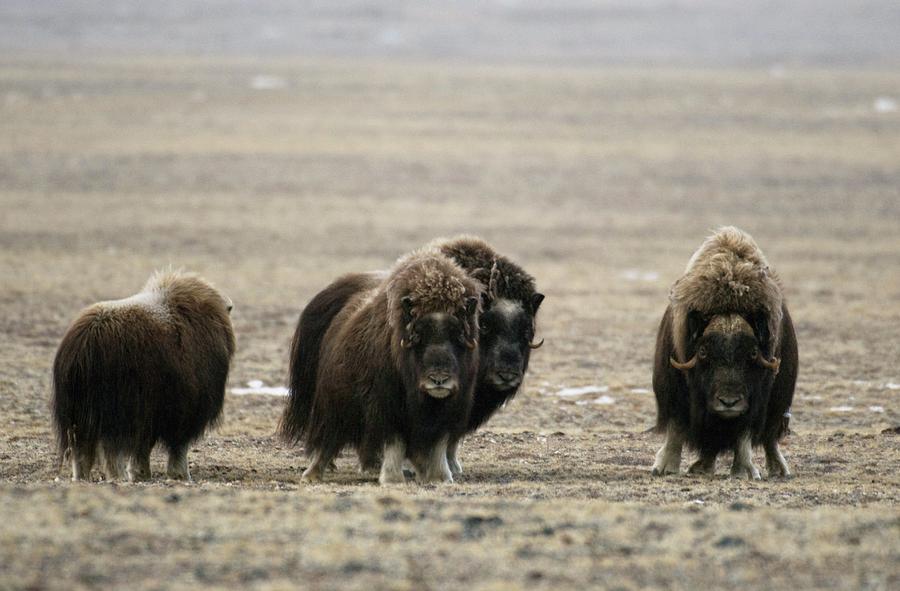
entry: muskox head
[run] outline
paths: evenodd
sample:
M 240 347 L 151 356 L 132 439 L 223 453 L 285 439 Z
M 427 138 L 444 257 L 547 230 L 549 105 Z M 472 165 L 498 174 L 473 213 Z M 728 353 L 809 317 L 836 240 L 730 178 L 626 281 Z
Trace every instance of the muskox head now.
M 542 346 L 543 340 L 535 343 L 535 316 L 540 305 L 544 298 L 543 294 L 534 293 L 529 303 L 503 298 L 496 298 L 488 295 L 484 313 L 480 317 L 481 376 L 498 391 L 509 391 L 519 388 L 528 365 L 531 350 Z
M 684 372 L 688 385 L 696 404 L 704 404 L 707 411 L 723 419 L 732 419 L 746 414 L 760 404 L 759 400 L 778 371 L 780 360 L 776 358 L 768 358 L 765 353 L 767 339 L 760 335 L 762 323 L 746 319 L 738 314 L 723 314 L 707 319 L 696 313 L 691 313 L 688 318 L 688 360 L 682 363 L 675 359 L 669 360 L 672 366 Z M 755 332 L 751 325 L 751 321 L 759 328 Z
M 454 312 L 417 312 L 414 299 L 407 295 L 401 301 L 403 312 L 403 328 L 400 342 L 402 371 L 407 390 L 420 396 L 442 399 L 454 396 L 471 383 L 477 354 L 478 306 L 478 297 L 469 297 L 464 300 L 464 305 Z

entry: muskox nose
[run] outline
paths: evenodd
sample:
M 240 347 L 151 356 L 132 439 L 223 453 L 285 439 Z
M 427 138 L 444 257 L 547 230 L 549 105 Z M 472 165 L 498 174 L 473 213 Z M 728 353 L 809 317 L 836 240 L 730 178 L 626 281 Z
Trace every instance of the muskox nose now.
M 741 400 L 741 397 L 722 397 L 720 395 L 717 399 L 723 406 L 727 408 L 731 408 L 738 404 Z
M 508 383 L 515 381 L 518 377 L 518 373 L 511 371 L 498 371 L 497 374 L 500 379 L 505 382 Z
M 451 377 L 449 373 L 443 372 L 432 372 L 428 374 L 428 379 L 432 385 L 439 387 L 444 385 L 450 381 Z

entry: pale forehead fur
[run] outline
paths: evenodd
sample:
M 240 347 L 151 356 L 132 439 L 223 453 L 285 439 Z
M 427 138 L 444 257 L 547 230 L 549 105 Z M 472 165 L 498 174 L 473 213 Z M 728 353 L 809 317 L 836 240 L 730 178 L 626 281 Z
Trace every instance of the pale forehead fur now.
M 465 309 L 469 297 L 479 299 L 481 290 L 476 281 L 471 278 L 455 263 L 449 258 L 436 250 L 425 248 L 410 253 L 399 259 L 386 279 L 382 287 L 387 292 L 388 306 L 391 313 L 388 321 L 392 323 L 402 317 L 402 298 L 408 297 L 412 300 L 413 314 L 417 316 L 437 312 L 456 314 Z
M 691 258 L 683 276 L 675 282 L 670 291 L 670 298 L 673 314 L 673 327 L 676 350 L 683 359 L 685 353 L 687 315 L 694 310 L 708 316 L 719 315 L 764 313 L 767 319 L 770 351 L 777 350 L 781 337 L 781 325 L 783 314 L 783 296 L 779 278 L 770 267 L 766 258 L 752 237 L 734 226 L 722 227 L 705 240 Z
M 753 336 L 753 330 L 749 323 L 744 318 L 738 314 L 726 314 L 722 315 L 718 315 L 712 318 L 704 331 L 704 335 L 715 332 L 726 334 L 726 335 L 744 333 Z
M 519 314 L 523 313 L 524 309 L 521 303 L 517 301 L 503 298 L 496 301 L 491 307 L 491 310 L 496 312 L 504 317 L 508 321 L 512 321 Z

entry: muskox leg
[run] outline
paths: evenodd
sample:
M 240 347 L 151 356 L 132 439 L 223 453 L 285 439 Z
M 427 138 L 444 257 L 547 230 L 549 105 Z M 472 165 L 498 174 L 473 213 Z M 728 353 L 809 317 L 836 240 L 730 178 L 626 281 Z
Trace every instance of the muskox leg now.
M 107 480 L 117 480 L 123 477 L 126 472 L 126 463 L 125 456 L 118 451 L 113 449 L 107 444 L 100 444 L 98 448 L 104 473 Z
M 90 480 L 90 475 L 95 459 L 96 445 L 83 445 L 73 449 L 71 454 L 72 460 L 72 481 L 86 480 Z
M 734 450 L 734 458 L 731 470 L 732 477 L 747 478 L 751 480 L 760 480 L 761 478 L 759 471 L 753 463 L 752 458 L 752 451 L 750 434 L 746 433 L 739 438 Z
M 149 455 L 150 457 L 150 450 L 145 451 L 141 450 L 134 453 L 128 460 L 126 471 L 127 475 L 129 481 L 133 482 L 149 480 L 151 476 Z
M 791 478 L 791 473 L 785 459 L 780 450 L 776 441 L 766 443 L 764 447 L 765 451 L 767 469 L 769 478 L 774 478 L 778 477 L 787 478 Z
M 416 478 L 419 483 L 440 482 L 453 482 L 453 477 L 447 459 L 448 441 L 446 437 L 438 441 L 432 448 L 424 458 L 414 458 L 414 463 L 417 475 Z
M 652 470 L 652 474 L 659 476 L 669 474 L 678 474 L 680 469 L 681 457 L 682 449 L 684 441 L 684 435 L 682 431 L 674 425 L 670 424 L 667 429 L 665 442 L 656 455 L 654 464 Z
M 321 482 L 324 474 L 329 467 L 333 465 L 336 453 L 325 450 L 315 450 L 310 455 L 310 464 L 301 476 L 301 481 L 309 483 Z
M 385 444 L 384 449 L 384 454 L 379 479 L 379 483 L 383 485 L 393 483 L 405 483 L 405 477 L 403 473 L 403 465 L 406 455 L 406 445 L 400 440 L 393 440 Z
M 688 472 L 690 474 L 699 474 L 713 476 L 715 473 L 715 468 L 717 456 L 716 452 L 704 451 L 706 450 L 700 452 L 700 458 L 689 467 Z
M 454 439 L 448 444 L 447 451 L 447 460 L 451 473 L 454 478 L 459 478 L 462 474 L 462 467 L 459 460 L 458 453 L 461 439 Z
M 183 445 L 172 449 L 169 452 L 167 471 L 168 478 L 178 480 L 183 480 L 188 482 L 192 481 L 187 458 L 187 445 Z

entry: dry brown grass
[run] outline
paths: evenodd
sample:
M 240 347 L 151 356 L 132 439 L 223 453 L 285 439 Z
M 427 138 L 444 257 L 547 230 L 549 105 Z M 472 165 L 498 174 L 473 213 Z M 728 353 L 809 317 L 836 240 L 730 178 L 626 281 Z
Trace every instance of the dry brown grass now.
M 68 62 L 25 60 L 0 63 L 0 505 L 0 587 L 280 587 L 304 583 L 313 588 L 608 587 L 897 588 L 900 450 L 898 394 L 900 347 L 900 113 L 875 113 L 872 100 L 900 87 L 897 72 L 792 71 L 783 79 L 755 70 L 557 69 L 327 61 L 122 60 Z M 134 293 L 153 269 L 171 263 L 199 271 L 233 297 L 238 346 L 230 387 L 254 379 L 283 384 L 289 339 L 301 307 L 314 293 L 341 272 L 386 267 L 398 255 L 436 236 L 465 232 L 480 234 L 528 267 L 548 296 L 539 320 L 546 347 L 536 352 L 527 385 L 515 401 L 462 449 L 466 476 L 456 486 L 379 488 L 346 456 L 327 485 L 299 484 L 304 458 L 272 438 L 282 399 L 228 395 L 224 424 L 191 453 L 193 486 L 172 483 L 72 485 L 55 479 L 47 406 L 51 361 L 58 340 L 81 305 Z M 801 347 L 801 372 L 786 455 L 797 477 L 789 482 L 745 483 L 727 477 L 651 479 L 653 400 L 648 392 L 654 331 L 670 285 L 709 229 L 728 222 L 752 232 L 784 279 Z M 584 404 L 552 395 L 564 386 L 608 385 L 612 405 Z M 285 89 L 252 90 L 256 75 L 280 76 Z

